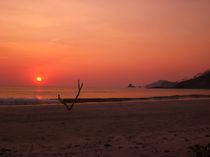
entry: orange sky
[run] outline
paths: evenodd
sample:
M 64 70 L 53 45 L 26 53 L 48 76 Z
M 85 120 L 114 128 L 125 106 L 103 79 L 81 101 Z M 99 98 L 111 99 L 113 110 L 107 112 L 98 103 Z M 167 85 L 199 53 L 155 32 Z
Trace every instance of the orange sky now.
M 160 79 L 177 80 L 190 77 L 197 73 L 210 68 L 209 58 L 210 54 L 210 0 L 204 0 L 119 0 L 25 0 L 1 0 L 0 5 L 0 85 L 33 85 L 35 76 L 40 75 L 45 79 L 44 85 L 71 85 L 79 78 L 83 80 L 89 86 L 126 86 L 131 82 L 138 84 L 143 84 Z

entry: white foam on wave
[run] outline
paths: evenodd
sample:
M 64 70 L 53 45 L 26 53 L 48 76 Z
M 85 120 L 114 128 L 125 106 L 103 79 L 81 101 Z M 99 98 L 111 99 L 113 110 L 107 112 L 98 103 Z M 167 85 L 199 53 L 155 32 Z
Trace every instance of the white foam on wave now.
M 59 102 L 57 100 L 49 99 L 45 99 L 29 98 L 0 98 L 0 105 L 26 105 L 41 104 L 51 104 Z

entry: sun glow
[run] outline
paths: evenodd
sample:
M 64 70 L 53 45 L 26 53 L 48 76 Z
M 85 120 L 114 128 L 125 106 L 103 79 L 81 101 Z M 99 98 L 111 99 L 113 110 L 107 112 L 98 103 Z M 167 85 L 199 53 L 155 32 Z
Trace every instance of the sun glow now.
M 36 79 L 37 82 L 42 82 L 43 78 L 39 76 L 37 76 Z

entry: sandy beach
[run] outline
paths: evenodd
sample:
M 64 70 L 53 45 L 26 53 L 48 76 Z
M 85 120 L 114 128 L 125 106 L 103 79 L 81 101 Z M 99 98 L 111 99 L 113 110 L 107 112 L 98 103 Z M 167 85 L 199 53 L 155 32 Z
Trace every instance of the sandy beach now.
M 149 101 L 141 101 L 98 103 L 76 104 L 74 109 L 70 112 L 65 110 L 64 106 L 59 104 L 50 105 L 0 106 L 0 156 L 10 157 L 67 157 L 71 156 L 86 157 L 160 157 L 184 157 L 188 156 L 188 147 L 197 144 L 207 144 L 210 140 L 210 99 L 204 100 L 181 100 Z

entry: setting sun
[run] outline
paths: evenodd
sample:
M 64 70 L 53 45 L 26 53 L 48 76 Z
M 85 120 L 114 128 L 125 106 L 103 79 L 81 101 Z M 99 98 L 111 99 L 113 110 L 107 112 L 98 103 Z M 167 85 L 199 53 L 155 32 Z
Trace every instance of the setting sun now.
M 43 80 L 42 77 L 38 76 L 39 77 L 36 77 L 37 82 L 41 82 Z

